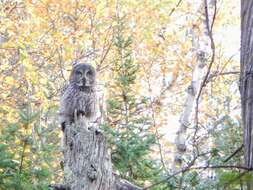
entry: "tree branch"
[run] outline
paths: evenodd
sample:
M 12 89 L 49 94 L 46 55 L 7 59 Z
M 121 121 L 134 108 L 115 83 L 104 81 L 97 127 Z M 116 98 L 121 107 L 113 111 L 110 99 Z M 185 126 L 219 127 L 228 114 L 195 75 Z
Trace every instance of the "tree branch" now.
M 183 0 L 179 0 L 175 7 L 170 11 L 169 16 L 171 16 L 173 14 L 177 7 L 179 7 Z
M 198 118 L 199 100 L 201 96 L 202 92 L 202 91 L 206 84 L 208 80 L 211 70 L 213 64 L 215 59 L 215 45 L 212 32 L 212 28 L 214 24 L 215 20 L 212 20 L 211 28 L 210 29 L 209 22 L 209 16 L 207 0 L 204 0 L 205 7 L 205 11 L 206 27 L 211 44 L 212 53 L 211 60 L 208 67 L 206 74 L 202 83 L 196 99 L 196 111 L 195 118 L 196 126 L 198 126 Z M 214 9 L 214 14 L 213 19 L 215 19 L 216 18 L 216 14 L 217 8 Z M 215 6 L 213 7 L 217 7 L 216 4 L 216 0 L 215 1 Z
M 154 184 L 144 188 L 143 190 L 151 189 L 152 188 L 156 186 L 166 182 L 170 179 L 182 173 L 189 172 L 187 171 L 193 170 L 197 170 L 214 169 L 235 169 L 246 170 L 244 171 L 248 172 L 253 170 L 253 168 L 248 168 L 244 166 L 227 165 L 216 165 L 212 166 L 206 165 L 208 166 L 189 167 L 187 167 L 177 172 L 176 172 L 162 180 Z
M 243 149 L 244 145 L 242 144 L 241 146 L 234 151 L 231 155 L 226 158 L 223 162 L 227 162 L 228 161 L 233 157 L 239 152 Z

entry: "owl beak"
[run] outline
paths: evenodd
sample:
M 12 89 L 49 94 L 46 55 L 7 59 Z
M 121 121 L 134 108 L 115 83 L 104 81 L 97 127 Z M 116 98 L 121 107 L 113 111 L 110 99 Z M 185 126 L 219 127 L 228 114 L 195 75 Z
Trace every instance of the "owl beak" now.
M 85 85 L 85 79 L 81 79 L 75 84 L 80 87 L 84 87 Z
M 79 81 L 78 80 L 77 86 L 82 87 L 87 87 L 91 86 L 89 82 L 89 81 L 84 78 L 82 79 Z
M 88 87 L 91 86 L 89 80 L 86 80 L 84 77 L 83 82 L 84 86 Z
M 77 83 L 75 84 L 80 87 L 84 86 L 82 80 Z

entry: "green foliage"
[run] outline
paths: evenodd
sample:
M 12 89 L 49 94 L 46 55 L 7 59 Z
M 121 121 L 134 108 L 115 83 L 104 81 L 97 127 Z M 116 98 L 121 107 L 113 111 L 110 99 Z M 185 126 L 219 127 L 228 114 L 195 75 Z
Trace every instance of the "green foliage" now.
M 230 117 L 228 114 L 223 117 L 221 117 L 220 121 L 216 122 L 215 125 L 217 129 L 213 132 L 214 142 L 217 150 L 217 155 L 212 158 L 211 163 L 218 165 L 224 165 L 223 161 L 241 146 L 243 141 L 242 138 L 242 127 L 240 122 L 235 119 Z M 229 189 L 238 188 L 243 185 L 242 179 L 246 179 L 247 173 L 243 175 L 241 171 L 235 170 L 228 170 L 220 169 L 215 171 L 216 179 L 216 185 L 225 189 Z M 243 156 L 243 148 L 235 155 L 225 162 L 225 164 L 230 165 L 243 165 L 244 161 Z
M 19 111 L 19 120 L 15 123 L 11 123 L 1 130 L 0 141 L 0 190 L 48 190 L 49 181 L 52 177 L 52 172 L 50 169 L 50 165 L 45 164 L 53 160 L 49 153 L 53 151 L 52 147 L 46 145 L 40 146 L 44 148 L 43 149 L 39 147 L 39 141 L 35 138 L 39 136 L 38 129 L 34 130 L 38 124 L 38 118 L 40 113 L 32 110 L 31 106 L 27 106 L 23 109 Z
M 109 90 L 111 94 L 110 98 L 107 100 L 108 114 L 107 123 L 103 125 L 103 127 L 109 137 L 109 140 L 112 151 L 112 160 L 115 167 L 120 173 L 121 176 L 129 180 L 135 181 L 135 183 L 142 183 L 147 180 L 152 181 L 159 176 L 160 171 L 158 165 L 155 160 L 151 159 L 152 147 L 156 142 L 155 137 L 150 130 L 152 123 L 147 110 L 145 110 L 147 104 L 144 97 L 138 96 L 138 92 L 136 92 L 137 76 L 139 70 L 138 66 L 134 63 L 131 50 L 132 36 L 124 37 L 124 20 L 119 18 L 118 19 L 118 24 L 116 30 L 117 32 L 114 38 L 114 45 L 117 50 L 113 64 L 113 74 L 114 78 L 111 81 Z
M 210 128 L 210 134 L 212 137 L 212 141 L 213 145 L 210 149 L 211 153 L 209 158 L 206 157 L 199 160 L 200 162 L 215 166 L 231 165 L 236 166 L 240 166 L 244 164 L 243 157 L 243 152 L 242 150 L 228 160 L 229 161 L 224 162 L 234 151 L 242 145 L 242 127 L 240 122 L 226 114 L 222 116 L 221 115 L 219 120 L 213 121 L 208 124 Z M 240 171 L 236 169 L 227 169 L 220 167 L 222 168 L 216 169 L 206 170 L 190 171 L 185 174 L 183 178 L 184 185 L 188 189 L 192 189 L 203 190 L 207 189 L 211 190 L 222 189 L 236 189 L 245 186 L 245 182 L 250 179 L 248 172 Z M 207 151 L 206 149 L 203 151 Z

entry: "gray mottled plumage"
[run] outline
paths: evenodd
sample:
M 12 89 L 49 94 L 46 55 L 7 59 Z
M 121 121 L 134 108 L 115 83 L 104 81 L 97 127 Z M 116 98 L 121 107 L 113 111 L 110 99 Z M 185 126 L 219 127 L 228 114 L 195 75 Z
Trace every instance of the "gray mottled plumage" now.
M 75 116 L 79 117 L 81 115 L 88 119 L 92 118 L 95 114 L 96 104 L 95 81 L 96 77 L 95 69 L 91 65 L 85 64 L 78 64 L 73 67 L 70 76 L 69 83 L 65 86 L 61 96 L 60 103 L 60 122 L 64 131 L 65 126 L 74 122 Z

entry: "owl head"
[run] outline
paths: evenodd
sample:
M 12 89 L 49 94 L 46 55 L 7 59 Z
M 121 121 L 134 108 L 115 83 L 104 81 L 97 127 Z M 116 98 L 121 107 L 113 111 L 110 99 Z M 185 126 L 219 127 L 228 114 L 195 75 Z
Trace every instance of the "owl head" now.
M 95 85 L 95 81 L 96 75 L 95 70 L 91 65 L 82 63 L 81 63 L 74 65 L 70 75 L 70 83 L 73 84 L 79 88 L 84 90 L 92 87 Z

